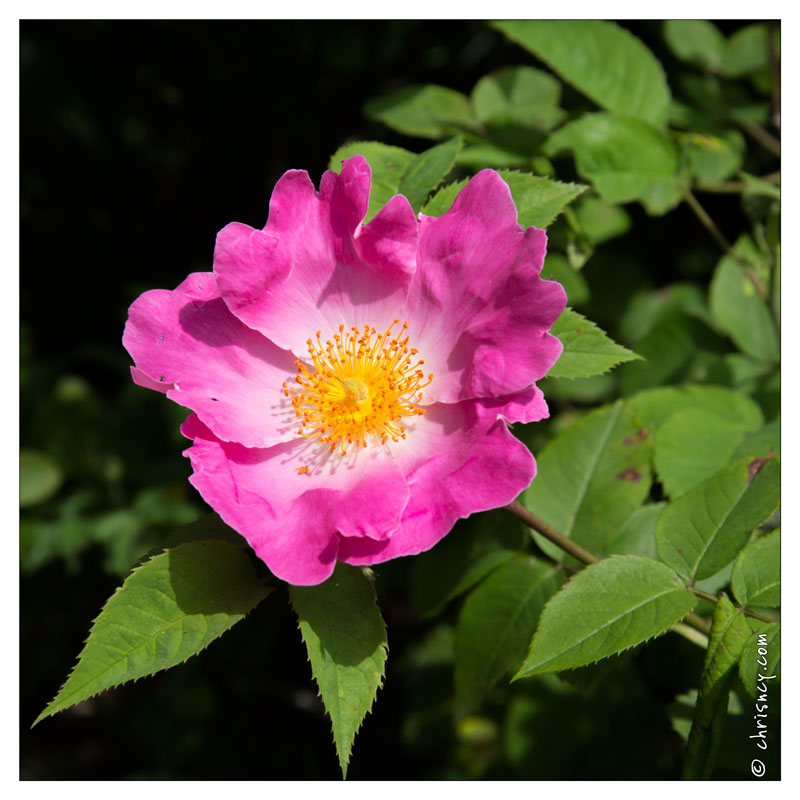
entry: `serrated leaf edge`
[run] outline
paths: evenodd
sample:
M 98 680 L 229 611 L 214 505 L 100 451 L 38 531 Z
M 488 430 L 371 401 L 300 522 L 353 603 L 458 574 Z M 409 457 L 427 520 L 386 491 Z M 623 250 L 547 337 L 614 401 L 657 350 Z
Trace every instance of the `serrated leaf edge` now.
M 96 697 L 110 690 L 160 673 L 185 663 L 192 657 L 201 653 L 206 649 L 224 633 L 231 629 L 235 624 L 245 618 L 256 606 L 249 609 L 241 618 L 230 623 L 218 636 L 211 640 L 203 647 L 176 664 L 161 668 L 149 673 L 112 684 L 84 697 L 55 710 L 50 710 L 60 696 L 73 675 L 82 662 L 82 656 L 100 618 L 113 598 L 123 589 L 130 578 L 155 559 L 172 550 L 187 544 L 209 541 L 221 541 L 236 546 L 226 540 L 210 539 L 208 540 L 194 540 L 182 543 L 172 548 L 167 548 L 134 566 L 125 581 L 115 589 L 111 596 L 107 599 L 98 615 L 92 622 L 76 662 L 59 690 L 32 724 L 31 729 L 45 719 L 81 703 Z M 179 620 L 171 623 L 157 633 L 153 638 L 162 635 L 169 627 L 186 619 L 187 614 Z M 264 587 L 265 593 L 257 605 L 274 591 L 274 587 Z M 241 589 L 246 584 L 241 584 L 225 594 Z M 127 658 L 134 648 L 121 656 L 119 660 Z M 76 691 L 80 691 L 87 683 L 83 683 Z M 257 578 L 251 583 L 262 583 Z M 99 674 L 108 672 L 109 667 Z M 215 601 L 226 595 L 220 595 Z
M 657 632 L 640 641 L 631 644 L 606 656 L 602 656 L 587 662 L 569 667 L 563 667 L 556 669 L 540 669 L 543 665 L 568 652 L 586 641 L 600 631 L 649 603 L 672 592 L 689 592 L 679 580 L 679 576 L 675 574 L 677 582 L 675 587 L 666 590 L 627 611 L 618 617 L 606 623 L 584 639 L 572 645 L 568 649 L 524 672 L 524 665 L 511 680 L 512 683 L 520 679 L 542 673 L 568 671 L 599 662 L 613 656 L 617 656 L 635 647 L 659 637 L 670 630 L 675 623 L 684 618 L 685 612 Z M 567 581 L 557 592 L 552 595 L 543 608 L 540 617 L 540 623 L 550 605 L 560 594 L 568 589 L 571 581 Z M 596 564 L 590 565 L 584 569 L 588 569 L 612 559 L 646 558 L 640 556 L 612 555 Z M 538 628 L 531 641 L 525 663 L 529 659 L 536 637 L 539 632 Z
M 353 734 L 352 738 L 345 754 L 346 758 L 342 761 L 342 751 L 336 738 L 336 731 L 331 713 L 326 702 L 315 674 L 308 643 L 303 632 L 302 621 L 294 606 L 290 596 L 290 604 L 298 619 L 298 629 L 306 649 L 307 657 L 311 672 L 312 679 L 317 688 L 317 695 L 320 699 L 331 724 L 331 735 L 343 775 L 345 781 L 347 771 L 352 753 L 352 749 L 357 735 L 363 725 L 364 721 L 374 706 L 379 691 L 383 688 L 385 677 L 385 667 L 389 650 L 388 641 L 379 645 L 382 652 L 380 679 L 369 707 L 365 712 Z M 373 603 L 381 620 L 385 624 L 377 602 L 377 598 L 373 598 Z

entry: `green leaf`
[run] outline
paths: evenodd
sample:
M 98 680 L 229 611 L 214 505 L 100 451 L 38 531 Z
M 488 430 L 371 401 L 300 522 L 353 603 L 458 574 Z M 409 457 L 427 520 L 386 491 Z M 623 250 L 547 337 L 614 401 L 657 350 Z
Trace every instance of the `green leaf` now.
M 21 449 L 19 457 L 19 502 L 21 507 L 28 507 L 44 501 L 53 496 L 58 490 L 63 482 L 63 474 L 57 463 L 49 456 L 41 452 L 29 449 Z
M 355 735 L 372 705 L 383 678 L 388 645 L 385 626 L 377 606 L 374 585 L 361 569 L 338 562 L 333 575 L 322 584 L 311 586 L 289 586 L 291 601 L 299 620 L 299 627 L 308 652 L 313 674 L 326 709 L 331 719 L 335 744 L 342 772 L 345 778 Z
M 692 581 L 711 576 L 731 562 L 746 543 L 752 531 L 774 512 L 780 501 L 779 467 L 775 460 L 764 463 L 756 474 L 751 474 L 759 465 L 745 458 L 725 468 L 704 483 L 670 503 L 659 518 L 655 533 L 659 557 L 684 577 Z
M 539 176 L 507 170 L 500 170 L 499 174 L 509 186 L 518 214 L 518 223 L 524 227 L 533 226 L 543 228 L 547 227 L 569 203 L 584 191 L 586 187 L 571 183 L 563 183 Z M 466 179 L 448 185 L 432 196 L 422 210 L 425 215 L 438 216 L 450 209 L 457 195 L 466 184 Z
M 468 179 L 464 179 L 452 183 L 445 186 L 432 195 L 422 209 L 422 213 L 428 216 L 439 217 L 450 209 L 456 197 L 466 184 Z
M 544 265 L 541 274 L 541 278 L 560 281 L 567 294 L 568 302 L 572 305 L 581 305 L 589 300 L 589 287 L 584 277 L 571 267 L 565 256 L 554 252 L 549 252 L 546 256 Z
M 633 296 L 619 322 L 619 335 L 627 341 L 639 342 L 657 326 L 672 318 L 680 320 L 682 316 L 691 317 L 710 323 L 711 319 L 706 304 L 704 291 L 695 283 L 674 283 L 655 290 L 640 290 Z
M 720 329 L 729 335 L 736 345 L 743 351 L 757 358 L 777 363 L 781 355 L 777 330 L 767 304 L 753 282 L 754 267 L 747 268 L 730 256 L 724 256 L 718 264 L 710 286 L 710 307 L 712 315 Z M 747 240 L 743 237 L 734 248 L 741 256 L 750 251 Z
M 589 20 L 511 20 L 491 23 L 494 27 L 542 60 L 565 80 L 602 107 L 659 125 L 665 121 L 670 101 L 670 93 L 662 67 L 643 43 L 627 31 L 612 22 Z
M 415 212 L 419 212 L 423 203 L 430 192 L 437 188 L 441 182 L 454 165 L 456 157 L 463 144 L 462 136 L 456 136 L 425 151 L 412 160 L 404 170 L 399 185 L 399 193 L 406 196 Z
M 699 692 L 687 745 L 682 775 L 685 780 L 708 779 L 711 775 L 723 737 L 728 705 L 728 694 L 737 663 L 751 632 L 741 612 L 740 613 L 723 593 L 716 604 L 708 647 L 701 676 Z
M 769 68 L 769 51 L 768 26 L 762 23 L 747 26 L 734 33 L 728 41 L 724 55 L 723 74 L 727 77 L 738 77 Z M 780 41 L 776 35 L 776 42 Z
M 459 92 L 440 86 L 431 84 L 423 86 L 410 86 L 387 95 L 371 99 L 364 106 L 364 112 L 367 117 L 381 122 L 409 136 L 437 139 L 448 137 L 465 130 L 471 130 L 474 123 L 468 98 Z
M 698 356 L 698 343 L 712 339 L 709 343 L 714 348 L 713 333 L 699 320 L 679 314 L 675 316 L 668 316 L 649 331 L 633 348 L 645 361 L 625 365 L 620 372 L 620 382 L 622 394 L 629 395 L 664 383 L 677 382 L 689 368 L 692 359 Z
M 357 154 L 364 156 L 370 165 L 372 172 L 372 179 L 368 212 L 365 218 L 365 223 L 372 219 L 391 197 L 399 193 L 400 182 L 407 168 L 418 156 L 407 150 L 377 142 L 370 141 L 348 144 L 338 149 L 330 159 L 329 168 L 337 173 L 341 172 L 341 162 Z
M 709 21 L 686 19 L 682 20 L 668 20 L 664 22 L 663 27 L 664 36 L 669 47 L 678 58 L 714 72 L 720 71 L 723 63 L 726 46 L 726 40 L 717 27 Z
M 776 693 L 781 677 L 781 623 L 767 623 L 750 635 L 739 662 L 739 674 L 746 691 L 761 704 L 766 703 L 772 708 L 778 709 Z M 765 713 L 765 709 L 755 713 Z
M 779 607 L 781 602 L 780 551 L 780 530 L 777 529 L 771 533 L 748 544 L 739 554 L 734 564 L 731 580 L 731 587 L 738 604 L 759 607 Z
M 781 454 L 780 439 L 781 426 L 779 418 L 756 431 L 747 435 L 743 441 L 739 444 L 733 454 L 732 459 L 738 459 L 746 457 L 755 458 L 763 458 L 774 456 L 780 459 Z
M 693 609 L 696 597 L 683 586 L 679 578 L 666 566 L 648 558 L 630 555 L 626 556 L 612 556 L 584 569 L 569 581 L 546 605 L 527 657 L 514 680 L 537 673 L 569 669 L 586 665 L 627 649 L 663 633 Z
M 558 107 L 561 93 L 561 83 L 548 73 L 526 66 L 506 68 L 481 78 L 474 87 L 471 97 L 472 106 L 476 116 L 484 125 L 520 125 L 546 130 L 553 127 L 563 119 L 565 112 Z
M 571 309 L 566 309 L 556 321 L 551 329 L 551 333 L 559 338 L 565 348 L 559 359 L 548 373 L 548 377 L 565 378 L 581 378 L 604 373 L 621 363 L 640 358 L 637 354 L 614 342 L 599 328 L 595 324 Z
M 644 505 L 634 510 L 617 535 L 610 539 L 606 545 L 606 552 L 610 554 L 629 554 L 645 556 L 656 560 L 657 556 L 655 537 L 655 528 L 659 517 L 667 503 L 662 502 Z
M 566 149 L 574 153 L 578 173 L 592 183 L 605 201 L 612 204 L 640 200 L 650 214 L 662 214 L 677 204 L 681 198 L 678 154 L 675 145 L 665 133 L 638 119 L 604 113 L 586 114 L 569 123 L 550 136 L 543 146 L 545 154 L 552 156 Z
M 714 386 L 663 387 L 642 392 L 628 399 L 628 403 L 634 412 L 636 417 L 651 433 L 657 431 L 671 415 L 680 411 L 691 409 L 713 413 L 720 419 L 738 425 L 744 430 L 755 430 L 763 421 L 763 415 L 758 405 L 751 398 L 726 388 Z
M 202 650 L 241 619 L 272 591 L 263 585 L 249 556 L 237 546 L 226 542 L 189 542 L 166 551 L 136 568 L 109 600 L 94 623 L 78 662 L 62 689 L 34 723 L 110 688 L 179 664 Z
M 578 223 L 582 231 L 588 238 L 592 244 L 599 244 L 624 234 L 630 229 L 631 223 L 630 217 L 624 209 L 618 206 L 607 203 L 596 197 L 588 195 L 581 198 L 574 210 Z
M 502 170 L 498 173 L 509 186 L 518 214 L 519 224 L 524 228 L 531 226 L 545 228 L 550 225 L 563 209 L 588 188 L 576 183 L 564 183 L 528 173 Z
M 666 492 L 670 497 L 675 498 L 696 487 L 729 463 L 738 445 L 744 440 L 746 433 L 760 427 L 764 419 L 732 419 L 722 411 L 689 407 L 678 410 L 664 422 L 654 436 L 654 464 Z
M 563 572 L 529 556 L 520 554 L 496 569 L 468 596 L 461 611 L 456 629 L 455 650 L 455 700 L 457 717 L 465 716 L 478 708 L 491 686 L 508 671 L 518 667 L 524 656 L 544 604 L 563 582 Z
M 683 154 L 693 175 L 701 182 L 712 183 L 722 181 L 731 176 L 741 168 L 746 147 L 743 135 L 737 131 L 728 131 L 718 136 L 709 134 L 693 133 L 685 134 L 680 138 Z
M 649 441 L 646 432 L 635 424 L 632 414 L 623 401 L 594 410 L 555 439 L 537 456 L 538 475 L 523 496 L 524 504 L 558 531 L 595 553 L 601 552 L 611 537 L 617 535 L 621 527 L 649 493 L 651 482 Z M 536 540 L 548 555 L 561 559 L 564 553 L 537 534 Z

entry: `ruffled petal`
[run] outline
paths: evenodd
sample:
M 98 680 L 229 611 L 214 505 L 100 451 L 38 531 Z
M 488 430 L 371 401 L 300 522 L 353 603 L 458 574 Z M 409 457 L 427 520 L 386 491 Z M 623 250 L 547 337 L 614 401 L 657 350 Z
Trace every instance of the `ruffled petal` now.
M 397 529 L 410 492 L 400 471 L 380 448 L 361 452 L 353 459 L 330 458 L 312 442 L 301 438 L 269 448 L 249 448 L 219 440 L 195 415 L 190 415 L 180 431 L 194 442 L 184 453 L 191 459 L 193 471 L 190 481 L 227 524 L 242 534 L 275 575 L 294 585 L 311 585 L 325 580 L 333 570 L 340 541 L 349 541 L 349 537 L 369 538 L 374 541 L 386 540 Z M 309 464 L 309 473 L 298 471 Z
M 526 423 L 539 421 L 549 417 L 549 410 L 542 391 L 534 385 L 512 395 L 493 399 L 485 399 L 481 402 L 487 410 L 492 408 L 496 410 L 497 415 L 509 423 Z
M 393 457 L 405 474 L 411 490 L 411 495 L 399 527 L 388 540 L 381 542 L 364 539 L 340 539 L 338 559 L 357 566 L 378 563 L 400 556 L 413 555 L 431 548 L 450 531 L 456 521 L 475 512 L 503 506 L 514 500 L 533 480 L 537 468 L 530 451 L 509 432 L 504 421 L 497 416 L 503 405 L 474 400 L 457 404 L 437 404 L 426 409 L 426 414 L 415 421 L 401 447 L 393 446 Z
M 343 162 L 341 173 L 325 172 L 318 195 L 305 171 L 288 171 L 279 181 L 272 195 L 268 222 L 259 240 L 247 226 L 228 226 L 218 234 L 213 265 L 222 295 L 231 311 L 243 322 L 302 359 L 308 355 L 307 340 L 320 330 L 325 341 L 341 326 L 386 328 L 404 305 L 414 261 L 417 239 L 417 225 L 407 201 L 393 201 L 366 226 L 360 226 L 367 210 L 371 171 L 365 159 L 359 154 Z M 386 232 L 392 238 L 379 241 Z
M 131 373 L 138 384 L 167 393 L 170 399 L 195 411 L 203 422 L 222 440 L 238 442 L 251 447 L 267 446 L 296 436 L 296 419 L 281 384 L 296 373 L 293 356 L 235 318 L 220 298 L 213 273 L 194 273 L 174 290 L 152 290 L 141 295 L 131 307 L 123 338 L 124 345 L 136 363 Z
M 561 343 L 548 331 L 567 303 L 562 285 L 539 278 L 546 249 L 546 233 L 533 227 L 524 231 L 517 223 L 516 210 L 507 185 L 496 172 L 484 170 L 467 183 L 448 212 L 437 219 L 421 215 L 418 265 L 409 292 L 407 311 L 412 338 L 435 377 L 425 401 L 457 402 L 464 399 L 511 394 L 524 389 L 546 373 L 561 353 Z

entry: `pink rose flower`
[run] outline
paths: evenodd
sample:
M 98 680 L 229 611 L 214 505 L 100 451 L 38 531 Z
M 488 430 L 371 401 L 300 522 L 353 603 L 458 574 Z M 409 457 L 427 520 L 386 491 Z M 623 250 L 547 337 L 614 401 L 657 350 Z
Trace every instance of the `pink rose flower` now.
M 415 216 L 405 196 L 394 196 L 369 223 L 364 225 L 372 172 L 362 156 L 345 160 L 340 174 L 325 172 L 317 193 L 306 171 L 289 170 L 276 185 L 263 231 L 232 222 L 217 235 L 213 272 L 192 274 L 174 290 L 148 290 L 131 305 L 123 342 L 134 361 L 133 379 L 193 411 L 180 430 L 193 443 L 186 452 L 194 469 L 190 481 L 227 524 L 242 534 L 275 575 L 295 585 L 317 584 L 329 577 L 337 560 L 364 566 L 428 550 L 446 535 L 457 519 L 511 502 L 529 485 L 537 470 L 531 453 L 508 431 L 508 423 L 540 420 L 549 414 L 542 393 L 535 385 L 559 357 L 562 345 L 548 331 L 566 305 L 562 285 L 539 278 L 546 250 L 545 231 L 520 227 L 508 187 L 496 172 L 486 169 L 471 179 L 442 217 Z

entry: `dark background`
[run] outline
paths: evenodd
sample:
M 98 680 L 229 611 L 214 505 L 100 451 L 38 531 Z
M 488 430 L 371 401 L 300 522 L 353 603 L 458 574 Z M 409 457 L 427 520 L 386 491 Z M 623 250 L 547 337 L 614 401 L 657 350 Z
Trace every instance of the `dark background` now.
M 181 667 L 103 695 L 29 729 L 31 723 L 63 682 L 98 611 L 135 559 L 173 528 L 205 510 L 186 480 L 190 471 L 176 427 L 186 412 L 130 383 L 121 337 L 127 307 L 144 289 L 175 287 L 190 271 L 210 269 L 216 231 L 232 220 L 263 227 L 271 188 L 286 169 L 303 167 L 317 184 L 331 154 L 348 140 L 379 139 L 419 151 L 431 143 L 399 136 L 362 116 L 364 100 L 408 84 L 433 82 L 468 93 L 479 78 L 497 67 L 533 60 L 479 21 L 188 22 L 24 21 L 21 25 L 21 445 L 47 452 L 60 466 L 65 479 L 56 495 L 22 517 L 20 772 L 23 779 L 339 779 L 335 753 L 285 591 L 277 592 L 221 640 Z M 380 568 L 381 607 L 388 622 L 391 650 L 385 687 L 356 740 L 350 779 L 475 778 L 474 766 L 494 740 L 469 731 L 456 735 L 447 715 L 425 719 L 426 706 L 435 707 L 439 686 L 450 692 L 451 667 L 425 666 L 410 647 L 431 627 L 409 604 L 406 565 L 402 562 Z M 482 777 L 652 777 L 674 775 L 681 744 L 653 711 L 659 681 L 631 683 L 624 671 L 602 715 L 580 717 L 582 709 L 533 696 L 530 702 L 548 705 L 551 723 L 577 718 L 570 763 L 557 763 L 570 748 L 542 739 L 539 759 L 512 768 L 499 762 Z M 673 264 L 691 249 L 688 271 L 711 273 L 716 254 L 705 233 L 685 209 L 676 210 L 672 227 L 645 216 L 631 207 L 636 235 L 625 237 L 618 252 L 637 253 L 647 241 L 654 285 L 675 277 Z M 621 742 L 604 741 L 603 730 L 630 725 L 641 732 L 637 741 L 627 741 L 628 764 L 614 763 Z M 737 202 L 722 197 L 709 204 L 723 228 L 742 229 Z M 665 62 L 669 61 L 655 23 L 628 23 Z M 688 649 L 685 663 L 652 668 L 684 671 L 687 690 L 699 669 Z M 672 234 L 679 224 L 687 233 L 679 243 Z M 657 665 L 658 642 L 646 658 Z M 604 314 L 613 319 L 613 297 Z

